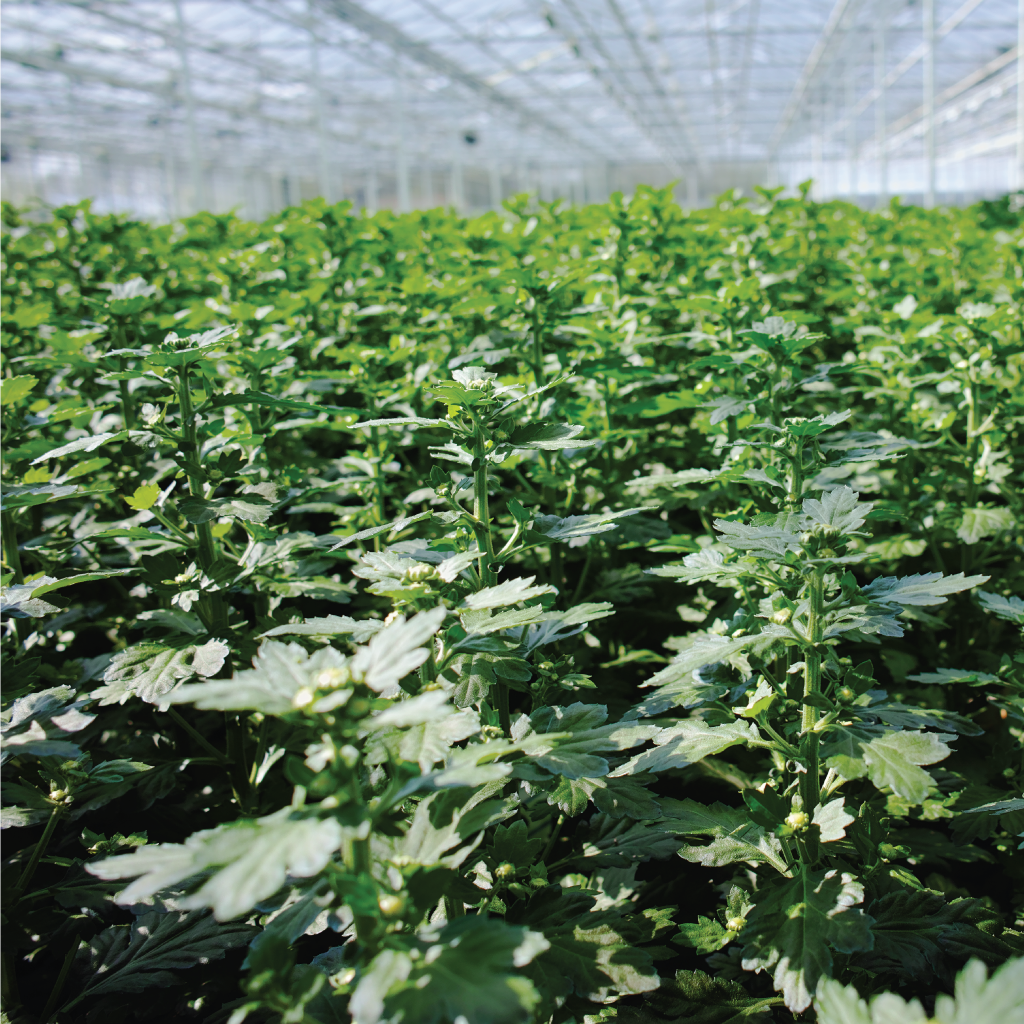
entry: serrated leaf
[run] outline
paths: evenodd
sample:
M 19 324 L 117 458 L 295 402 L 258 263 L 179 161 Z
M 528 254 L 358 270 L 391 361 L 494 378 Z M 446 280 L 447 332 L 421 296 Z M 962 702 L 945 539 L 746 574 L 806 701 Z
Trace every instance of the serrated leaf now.
M 663 818 L 657 823 L 659 828 L 674 834 L 711 837 L 711 843 L 702 846 L 684 844 L 676 851 L 682 859 L 709 867 L 716 867 L 731 863 L 747 861 L 767 863 L 784 873 L 788 870 L 780 841 L 762 827 L 752 822 L 745 809 L 729 807 L 719 802 L 708 806 L 687 798 L 682 801 L 663 802 Z
M 937 572 L 903 577 L 885 577 L 877 579 L 860 590 L 862 594 L 879 604 L 922 606 L 931 606 L 945 603 L 948 595 L 976 587 L 988 581 L 992 577 L 980 575 L 966 576 L 962 573 L 946 576 Z
M 675 937 L 675 941 L 679 944 L 689 948 L 695 949 L 698 954 L 707 954 L 712 953 L 723 947 L 730 940 L 730 933 L 716 920 L 699 915 L 697 922 L 680 924 L 680 931 Z
M 0 384 L 0 406 L 5 406 L 15 403 L 28 395 L 34 388 L 38 382 L 38 378 L 31 375 L 19 375 L 21 376 L 5 377 Z
M 114 440 L 121 440 L 128 437 L 128 431 L 120 431 L 118 432 L 108 432 L 79 439 L 51 450 L 45 454 L 33 459 L 30 464 L 35 465 L 53 459 L 61 458 L 65 456 L 79 451 L 90 452 Z
M 951 752 L 944 740 L 953 739 L 952 735 L 907 731 L 891 733 L 872 740 L 861 748 L 861 755 L 868 768 L 868 777 L 879 788 L 889 787 L 897 794 L 915 805 L 922 804 L 935 781 L 919 766 L 933 764 L 946 758 Z
M 509 580 L 467 595 L 463 602 L 463 607 L 472 610 L 494 609 L 516 604 L 545 594 L 554 593 L 556 589 L 548 585 L 532 586 L 536 576 L 531 576 Z
M 712 977 L 701 971 L 679 970 L 673 979 L 664 979 L 659 990 L 648 997 L 652 1005 L 659 1012 L 659 1017 L 692 1024 L 754 1024 L 772 1019 L 768 1016 L 771 1007 L 782 1001 L 776 997 L 750 996 L 739 982 L 721 977 Z
M 404 616 L 400 616 L 370 639 L 367 645 L 356 650 L 351 662 L 353 675 L 386 698 L 397 694 L 399 681 L 407 674 L 417 669 L 430 655 L 430 651 L 424 646 L 442 625 L 448 611 L 442 606 L 416 615 L 407 621 Z
M 605 1002 L 610 996 L 651 991 L 658 987 L 658 978 L 648 953 L 632 946 L 617 927 L 621 919 L 617 911 L 593 912 L 595 897 L 588 893 L 547 886 L 509 910 L 506 920 L 542 932 L 549 945 L 535 960 L 526 972 L 549 1000 L 560 1000 L 573 992 L 583 998 Z
M 92 582 L 137 574 L 139 569 L 116 569 L 82 573 L 58 579 L 46 578 L 45 582 L 41 581 L 32 591 L 31 596 L 37 598 L 60 589 L 81 583 Z
M 467 610 L 461 614 L 462 625 L 468 633 L 484 635 L 507 629 L 513 629 L 531 625 L 543 620 L 545 614 L 541 606 L 529 606 L 522 609 L 509 609 L 492 616 L 489 609 L 475 611 Z
M 1024 599 L 1012 595 L 1008 597 L 988 592 L 980 591 L 978 597 L 984 609 L 1002 619 L 1024 625 Z
M 551 450 L 588 447 L 598 444 L 597 440 L 576 440 L 577 436 L 585 430 L 584 426 L 568 424 L 526 424 L 515 428 L 507 442 L 512 448 Z
M 205 912 L 183 913 L 173 911 L 166 913 L 150 913 L 140 916 L 130 925 L 115 925 L 97 933 L 77 957 L 92 974 L 74 1003 L 83 998 L 91 998 L 116 992 L 137 993 L 154 986 L 161 987 L 177 983 L 179 979 L 172 973 L 223 958 L 229 949 L 246 945 L 258 929 L 242 923 L 220 924 Z
M 293 701 L 297 693 L 304 689 L 313 694 L 321 685 L 320 680 L 326 673 L 347 672 L 348 659 L 333 648 L 325 646 L 311 655 L 299 643 L 286 644 L 271 640 L 262 644 L 253 662 L 253 668 L 236 672 L 231 679 L 214 680 L 182 686 L 166 699 L 171 704 L 192 703 L 201 710 L 256 710 L 264 714 L 281 715 L 296 710 Z
M 380 1024 L 400 1021 L 404 1024 L 438 1024 L 461 1019 L 480 1024 L 526 1024 L 540 999 L 532 983 L 523 974 L 523 970 L 548 944 L 541 934 L 526 928 L 512 927 L 494 918 L 474 916 L 461 918 L 437 930 L 421 932 L 420 946 L 431 955 L 413 960 L 406 952 L 387 950 L 377 955 L 361 976 L 347 1007 L 354 1024 Z
M 1003 531 L 1014 527 L 1015 520 L 1011 511 L 1006 508 L 991 508 L 977 507 L 964 510 L 963 516 L 955 534 L 966 544 L 973 545 L 985 538 L 993 536 Z
M 647 507 L 637 507 L 608 513 L 570 516 L 563 518 L 551 515 L 541 515 L 534 518 L 534 530 L 549 539 L 559 541 L 580 540 L 616 529 L 613 521 L 645 511 Z
M 311 877 L 319 873 L 339 849 L 343 838 L 343 828 L 333 819 L 318 820 L 305 812 L 286 807 L 268 816 L 194 833 L 184 844 L 148 845 L 129 855 L 110 858 L 88 865 L 86 870 L 103 880 L 136 879 L 116 897 L 119 904 L 132 905 L 203 872 L 213 872 L 195 893 L 179 903 L 186 909 L 210 906 L 217 920 L 224 921 L 237 917 L 279 890 L 287 876 Z
M 340 539 L 329 551 L 334 551 L 355 543 L 388 533 L 396 533 L 405 529 L 409 526 L 429 518 L 434 514 L 430 512 L 424 512 L 411 516 L 401 518 L 386 524 L 365 529 Z
M 634 774 L 647 771 L 656 772 L 685 767 L 737 744 L 759 739 L 757 728 L 750 722 L 735 721 L 721 726 L 709 726 L 704 720 L 695 718 L 686 720 L 661 731 L 653 739 L 655 748 L 633 756 L 629 761 L 612 772 L 612 777 Z
M 813 522 L 833 529 L 839 534 L 850 535 L 864 525 L 867 517 L 873 507 L 873 503 L 859 503 L 859 494 L 845 485 L 823 493 L 820 500 L 814 499 L 805 499 L 802 504 L 803 511 Z
M 846 834 L 845 829 L 855 821 L 855 817 L 845 810 L 845 798 L 839 797 L 823 805 L 819 804 L 815 809 L 812 818 L 812 824 L 818 826 L 820 833 L 819 837 L 821 842 L 833 842 L 844 838 Z
M 147 642 L 135 645 L 113 655 L 102 677 L 103 684 L 89 694 L 104 707 L 115 703 L 124 704 L 132 695 L 153 704 L 160 703 L 182 680 L 194 674 L 189 661 L 195 647 L 174 648 L 158 643 Z
M 809 1007 L 820 979 L 830 977 L 832 965 L 831 947 L 845 953 L 871 949 L 874 942 L 870 927 L 872 919 L 855 906 L 863 901 L 863 886 L 851 875 L 834 871 L 816 871 L 800 868 L 794 878 L 776 878 L 757 892 L 755 904 L 744 929 L 743 967 L 747 970 L 764 970 L 772 972 L 775 990 L 782 993 L 788 1009 L 798 1014 Z
M 797 551 L 801 548 L 799 535 L 781 527 L 769 525 L 747 525 L 738 522 L 716 519 L 713 524 L 715 529 L 722 534 L 723 542 L 735 550 L 748 552 L 754 555 L 777 560 L 784 559 L 788 551 Z
M 177 502 L 178 509 L 188 522 L 195 524 L 207 523 L 216 518 L 223 517 L 242 520 L 251 523 L 262 524 L 268 521 L 273 511 L 273 503 L 259 494 L 246 494 L 241 496 L 210 499 L 195 497 L 186 498 Z
M 379 632 L 383 627 L 383 621 L 378 619 L 368 619 L 358 620 L 348 616 L 329 615 L 322 617 L 313 617 L 305 619 L 301 622 L 275 627 L 260 635 L 257 639 L 265 639 L 283 635 L 316 636 L 351 636 L 354 643 L 364 643 Z

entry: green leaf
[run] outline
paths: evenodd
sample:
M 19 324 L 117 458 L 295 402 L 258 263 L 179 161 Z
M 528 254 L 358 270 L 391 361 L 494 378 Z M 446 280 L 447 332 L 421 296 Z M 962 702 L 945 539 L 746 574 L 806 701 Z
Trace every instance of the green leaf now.
M 540 999 L 532 983 L 522 973 L 537 954 L 547 948 L 547 942 L 539 933 L 483 916 L 459 918 L 438 930 L 420 932 L 416 960 L 400 949 L 379 952 L 361 976 L 348 1005 L 353 1024 L 398 1024 L 444 1024 L 461 1018 L 477 1024 L 526 1024 Z M 425 958 L 420 951 L 431 953 Z
M 138 511 L 145 511 L 150 509 L 156 502 L 160 496 L 161 490 L 158 484 L 140 485 L 135 491 L 131 497 L 126 497 L 124 500 L 130 507 Z
M 543 621 L 545 614 L 541 606 L 529 606 L 522 609 L 510 609 L 492 616 L 489 609 L 483 609 L 479 611 L 466 611 L 461 613 L 462 624 L 468 633 L 484 635 L 507 629 L 519 628 Z
M 534 518 L 534 531 L 551 540 L 562 541 L 582 540 L 591 536 L 615 530 L 614 520 L 646 511 L 646 507 L 636 507 L 615 512 L 600 514 L 570 516 L 565 518 L 551 515 L 541 515 Z
M 145 642 L 114 654 L 102 677 L 103 685 L 91 692 L 90 696 L 100 701 L 100 707 L 116 703 L 124 704 L 132 695 L 150 703 L 159 704 L 184 679 L 194 674 L 189 659 L 195 651 L 194 647 L 173 648 L 159 643 Z
M 812 824 L 818 826 L 820 833 L 819 838 L 821 842 L 833 842 L 844 838 L 846 834 L 845 829 L 855 821 L 855 817 L 844 810 L 845 798 L 839 797 L 823 805 L 819 804 L 815 809 L 812 818 Z
M 783 560 L 787 552 L 800 550 L 800 536 L 782 527 L 767 525 L 746 525 L 738 522 L 716 519 L 713 525 L 723 536 L 724 543 L 735 550 L 748 552 L 753 555 L 776 560 Z
M 701 719 L 688 719 L 662 731 L 653 737 L 656 746 L 651 750 L 633 756 L 629 761 L 612 772 L 612 776 L 630 775 L 645 771 L 658 772 L 673 768 L 681 768 L 696 763 L 705 757 L 718 753 L 736 744 L 759 739 L 757 728 L 750 722 L 735 721 L 721 726 L 710 726 Z
M 732 936 L 718 921 L 699 915 L 697 923 L 685 923 L 680 926 L 680 930 L 674 939 L 678 944 L 695 949 L 698 954 L 707 954 L 712 953 L 720 949 L 729 942 Z
M 517 867 L 527 868 L 533 865 L 544 844 L 544 839 L 529 839 L 526 823 L 520 819 L 507 826 L 500 824 L 495 828 L 491 843 L 491 855 L 496 862 L 508 862 Z
M 1008 597 L 988 592 L 980 591 L 978 597 L 984 609 L 1002 619 L 1024 625 L 1024 599 L 1012 595 Z
M 964 591 L 987 582 L 991 577 L 982 575 L 966 576 L 961 572 L 947 577 L 940 573 L 928 573 L 900 578 L 892 577 L 879 578 L 861 589 L 862 594 L 879 604 L 922 606 L 930 606 L 946 603 L 947 595 Z
M 672 980 L 664 979 L 659 990 L 648 997 L 660 1016 L 689 1024 L 756 1024 L 772 1019 L 767 1015 L 771 1007 L 782 1001 L 776 997 L 750 996 L 739 982 L 721 977 L 712 977 L 701 971 L 679 970 Z
M 511 908 L 505 919 L 511 923 L 523 925 L 542 933 L 548 945 L 525 972 L 549 1001 L 559 1000 L 574 992 L 582 998 L 604 1002 L 617 993 L 623 995 L 651 991 L 657 988 L 659 980 L 648 953 L 632 945 L 623 933 L 620 914 L 615 911 L 593 913 L 594 895 L 557 886 L 548 886 L 530 895 L 528 900 Z
M 91 974 L 75 1001 L 116 992 L 135 994 L 154 986 L 163 987 L 180 982 L 174 972 L 223 958 L 229 949 L 246 945 L 258 929 L 242 923 L 220 924 L 207 913 L 196 911 L 185 913 L 172 911 L 167 913 L 147 913 L 139 917 L 130 925 L 113 925 L 95 935 L 78 955 L 79 966 Z
M 242 496 L 211 499 L 195 497 L 186 498 L 177 502 L 178 509 L 188 522 L 195 524 L 202 524 L 219 517 L 237 519 L 247 522 L 261 524 L 268 521 L 273 511 L 273 502 L 258 494 L 247 494 Z
M 991 508 L 977 507 L 964 510 L 962 519 L 955 534 L 966 544 L 973 545 L 985 538 L 993 536 L 1003 531 L 1014 527 L 1015 521 L 1012 512 L 1006 508 Z
M 19 401 L 30 393 L 38 382 L 38 378 L 31 375 L 22 375 L 4 378 L 0 384 L 0 406 L 7 406 Z
M 135 569 L 115 569 L 83 573 L 55 580 L 47 578 L 45 582 L 41 581 L 32 591 L 32 598 L 38 598 L 44 595 L 63 588 L 81 583 L 91 582 L 136 574 L 141 570 Z
M 489 587 L 468 595 L 462 603 L 463 607 L 472 610 L 494 609 L 516 604 L 545 594 L 554 593 L 556 588 L 548 585 L 532 586 L 536 576 L 531 576 L 508 580 L 495 586 Z
M 946 758 L 951 751 L 944 741 L 952 739 L 953 735 L 909 731 L 891 732 L 862 746 L 861 755 L 868 769 L 868 776 L 878 788 L 889 787 L 898 795 L 916 805 L 923 803 L 929 791 L 935 784 L 930 775 L 918 766 L 933 764 Z
M 578 702 L 566 707 L 544 707 L 517 721 L 513 730 L 513 739 L 520 742 L 532 733 L 551 737 L 550 744 L 541 745 L 529 753 L 532 763 L 552 773 L 572 779 L 600 777 L 608 773 L 609 764 L 598 752 L 621 751 L 640 744 L 660 733 L 660 727 L 629 720 L 605 725 L 608 710 L 602 705 L 588 705 Z
M 819 1024 L 928 1024 L 929 1019 L 939 1024 L 1006 1024 L 1019 1018 L 1024 999 L 1024 959 L 1014 958 L 1003 964 L 988 979 L 986 966 L 981 960 L 972 959 L 956 977 L 955 998 L 941 993 L 936 997 L 934 1018 L 930 1018 L 917 999 L 907 1002 L 897 994 L 888 992 L 872 997 L 870 1004 L 860 997 L 854 985 L 844 986 L 837 980 L 823 978 L 818 989 L 815 1007 Z
M 45 454 L 33 459 L 30 464 L 35 465 L 53 459 L 57 459 L 76 452 L 91 452 L 102 446 L 115 440 L 122 440 L 130 436 L 128 431 L 103 433 L 79 439 L 51 450 Z
M 430 518 L 433 513 L 425 512 L 408 517 L 404 517 L 381 526 L 375 526 L 341 538 L 329 551 L 340 549 L 354 543 L 388 533 L 396 533 L 416 523 Z
M 110 858 L 87 865 L 88 872 L 104 880 L 136 879 L 116 897 L 118 902 L 129 906 L 201 873 L 213 871 L 194 894 L 178 902 L 185 910 L 210 906 L 217 920 L 225 921 L 239 916 L 279 890 L 288 875 L 309 878 L 319 873 L 340 849 L 344 829 L 333 819 L 318 820 L 305 812 L 286 807 L 268 816 L 194 833 L 184 844 L 148 845 L 129 855 Z
M 321 636 L 351 636 L 355 643 L 364 643 L 383 628 L 383 620 L 371 619 L 358 620 L 348 616 L 329 615 L 322 617 L 305 618 L 301 623 L 292 623 L 272 628 L 261 635 L 256 639 L 264 639 L 282 635 Z
M 780 841 L 762 827 L 752 822 L 745 809 L 729 807 L 719 802 L 706 806 L 688 798 L 682 801 L 662 801 L 663 817 L 658 823 L 659 827 L 676 834 L 712 837 L 710 844 L 699 846 L 682 845 L 677 851 L 678 855 L 689 862 L 702 864 L 706 867 L 716 867 L 740 861 L 765 862 L 784 874 L 788 869 Z
M 831 947 L 847 954 L 872 948 L 871 918 L 856 906 L 863 901 L 863 886 L 851 875 L 834 871 L 814 871 L 801 866 L 793 878 L 774 878 L 756 892 L 754 905 L 744 929 L 743 967 L 747 970 L 764 970 L 772 972 L 775 990 L 783 994 L 786 1007 L 796 1014 L 809 1008 L 819 980 L 830 976 L 832 967 Z
M 849 535 L 858 530 L 866 521 L 867 516 L 873 507 L 873 503 L 859 503 L 859 494 L 845 485 L 827 492 L 823 492 L 820 500 L 805 499 L 802 504 L 803 511 L 814 523 L 831 528 L 840 534 Z
M 536 423 L 516 427 L 506 443 L 513 448 L 528 449 L 555 450 L 588 447 L 597 444 L 597 440 L 575 440 L 586 427 L 569 424 L 550 424 Z

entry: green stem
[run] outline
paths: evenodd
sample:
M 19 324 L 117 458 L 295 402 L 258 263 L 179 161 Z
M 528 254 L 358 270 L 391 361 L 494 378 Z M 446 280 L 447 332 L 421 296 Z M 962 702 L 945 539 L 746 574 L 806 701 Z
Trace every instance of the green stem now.
M 63 806 L 59 805 L 54 807 L 48 820 L 42 836 L 36 844 L 13 892 L 13 902 L 17 903 L 27 888 L 38 866 L 40 859 L 47 848 L 55 830 L 59 819 L 63 812 Z
M 154 506 L 150 510 L 156 519 L 173 533 L 177 538 L 191 548 L 194 544 L 194 540 L 176 526 L 158 509 Z
M 251 787 L 248 773 L 245 768 L 244 744 L 245 740 L 245 720 L 242 715 L 225 712 L 226 740 L 226 751 L 229 765 L 228 770 L 235 796 L 240 809 L 244 812 L 250 810 L 251 796 Z
M 14 574 L 13 583 L 18 584 L 24 583 L 24 576 L 17 539 L 17 531 L 13 514 L 9 512 L 2 512 L 2 521 L 3 547 L 4 558 L 9 568 Z
M 194 740 L 213 757 L 221 764 L 227 764 L 227 759 L 224 754 L 215 747 L 185 720 L 183 716 L 172 707 L 167 710 L 172 719 L 177 724 Z
M 809 583 L 808 639 L 813 646 L 804 651 L 804 697 L 821 692 L 821 657 L 820 646 L 823 634 L 824 594 L 824 569 L 819 567 L 813 571 Z M 808 704 L 803 704 L 801 725 L 803 761 L 807 770 L 803 782 L 804 811 L 810 815 L 818 802 L 820 793 L 818 748 L 819 734 L 813 731 L 819 719 L 818 709 Z
M 40 1018 L 44 1022 L 49 1022 L 58 1006 L 59 998 L 65 984 L 76 955 L 80 947 L 80 940 L 76 934 L 66 955 L 55 983 L 52 989 Z
M 533 371 L 536 388 L 541 388 L 544 383 L 544 360 L 542 326 L 540 305 L 535 298 L 532 314 Z
M 181 366 L 179 370 L 178 398 L 183 440 L 180 448 L 186 459 L 186 471 L 191 495 L 196 498 L 205 498 L 203 480 L 199 470 L 199 449 L 193 404 L 189 384 L 188 366 Z M 210 573 L 216 560 L 216 550 L 210 522 L 196 523 L 197 561 L 204 572 Z M 228 614 L 226 605 L 221 595 L 209 595 L 211 633 L 228 629 Z

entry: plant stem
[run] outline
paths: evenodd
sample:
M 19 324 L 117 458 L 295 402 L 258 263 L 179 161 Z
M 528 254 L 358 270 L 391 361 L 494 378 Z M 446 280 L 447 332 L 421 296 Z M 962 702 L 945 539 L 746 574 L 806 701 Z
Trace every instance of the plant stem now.
M 245 738 L 245 721 L 242 715 L 225 712 L 226 750 L 228 761 L 228 770 L 235 796 L 241 810 L 245 812 L 250 811 L 251 789 L 249 774 L 245 768 L 244 744 Z
M 17 903 L 27 888 L 38 866 L 39 861 L 47 848 L 55 830 L 59 819 L 63 812 L 63 806 L 59 805 L 54 807 L 45 827 L 43 834 L 34 847 L 31 855 L 14 889 L 12 902 Z
M 13 514 L 5 511 L 2 515 L 3 551 L 5 561 L 14 575 L 13 582 L 18 585 L 24 582 L 24 576 L 17 539 L 17 531 Z
M 536 387 L 541 388 L 544 383 L 544 371 L 543 366 L 544 360 L 541 315 L 540 305 L 535 298 L 532 313 L 533 373 Z
M 179 370 L 178 398 L 183 439 L 181 449 L 186 461 L 186 471 L 191 495 L 196 498 L 205 498 L 203 481 L 199 468 L 199 450 L 195 420 L 195 413 L 190 392 L 188 366 L 181 366 Z M 208 521 L 196 524 L 196 535 L 198 543 L 197 558 L 200 568 L 209 574 L 216 560 L 216 552 L 211 525 Z M 209 598 L 211 632 L 226 630 L 228 626 L 227 608 L 221 595 L 211 594 Z
M 49 1022 L 53 1016 L 58 1004 L 59 998 L 76 955 L 80 947 L 81 941 L 76 934 L 66 955 L 55 983 L 52 989 L 40 1018 L 44 1022 Z
M 824 601 L 824 569 L 818 566 L 812 573 L 809 583 L 808 639 L 813 646 L 804 651 L 804 697 L 821 692 L 821 653 L 819 647 L 822 641 Z M 819 736 L 813 730 L 819 719 L 818 709 L 808 704 L 803 704 L 801 725 L 803 756 L 806 772 L 803 782 L 804 810 L 810 814 L 819 801 L 820 790 L 819 775 L 818 744 Z
M 184 717 L 172 707 L 168 709 L 168 713 L 175 722 L 183 729 L 204 749 L 219 762 L 223 764 L 227 763 L 227 758 L 192 726 L 184 718 Z

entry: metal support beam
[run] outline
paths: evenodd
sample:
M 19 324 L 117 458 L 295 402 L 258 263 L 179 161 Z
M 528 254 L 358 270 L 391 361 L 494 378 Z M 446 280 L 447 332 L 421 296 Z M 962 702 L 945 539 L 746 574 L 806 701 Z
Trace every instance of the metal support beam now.
M 192 86 L 185 24 L 181 0 L 174 0 L 177 30 L 177 43 L 182 79 L 182 89 L 184 94 L 189 148 L 190 172 L 192 191 L 192 203 L 197 211 L 203 209 L 206 203 L 195 117 L 195 105 Z
M 398 212 L 405 213 L 411 209 L 411 195 L 407 148 L 405 106 L 405 82 L 404 71 L 399 60 L 397 68 L 394 90 L 396 141 L 396 183 Z
M 370 37 L 384 43 L 398 56 L 403 56 L 444 76 L 482 97 L 496 110 L 514 116 L 518 123 L 533 125 L 547 132 L 562 145 L 568 142 L 580 149 L 595 154 L 594 148 L 576 137 L 567 126 L 554 123 L 540 113 L 517 100 L 500 92 L 481 78 L 427 45 L 409 36 L 394 24 L 379 17 L 351 0 L 317 0 L 321 7 Z
M 1016 186 L 1018 190 L 1024 191 L 1024 0 L 1018 0 L 1018 29 L 1017 62 L 1016 153 L 1016 167 L 1017 175 Z
M 318 184 L 321 196 L 329 203 L 334 201 L 327 148 L 327 140 L 324 93 L 320 67 L 319 40 L 313 28 L 312 0 L 308 0 L 309 6 L 309 30 L 311 77 L 311 85 L 313 92 L 316 127 Z
M 931 208 L 935 205 L 936 167 L 935 122 L 935 0 L 923 0 L 922 11 L 922 26 L 924 51 L 923 64 L 923 101 L 925 180 L 924 207 Z
M 886 64 L 887 21 L 886 0 L 882 0 L 876 13 L 875 48 L 875 80 L 878 93 L 875 116 L 879 179 L 877 194 L 877 204 L 880 208 L 888 203 L 888 191 L 887 107 Z
M 769 158 L 775 154 L 785 137 L 804 101 L 805 96 L 821 65 L 823 59 L 853 0 L 836 0 L 828 19 L 805 64 L 804 68 L 768 145 Z

